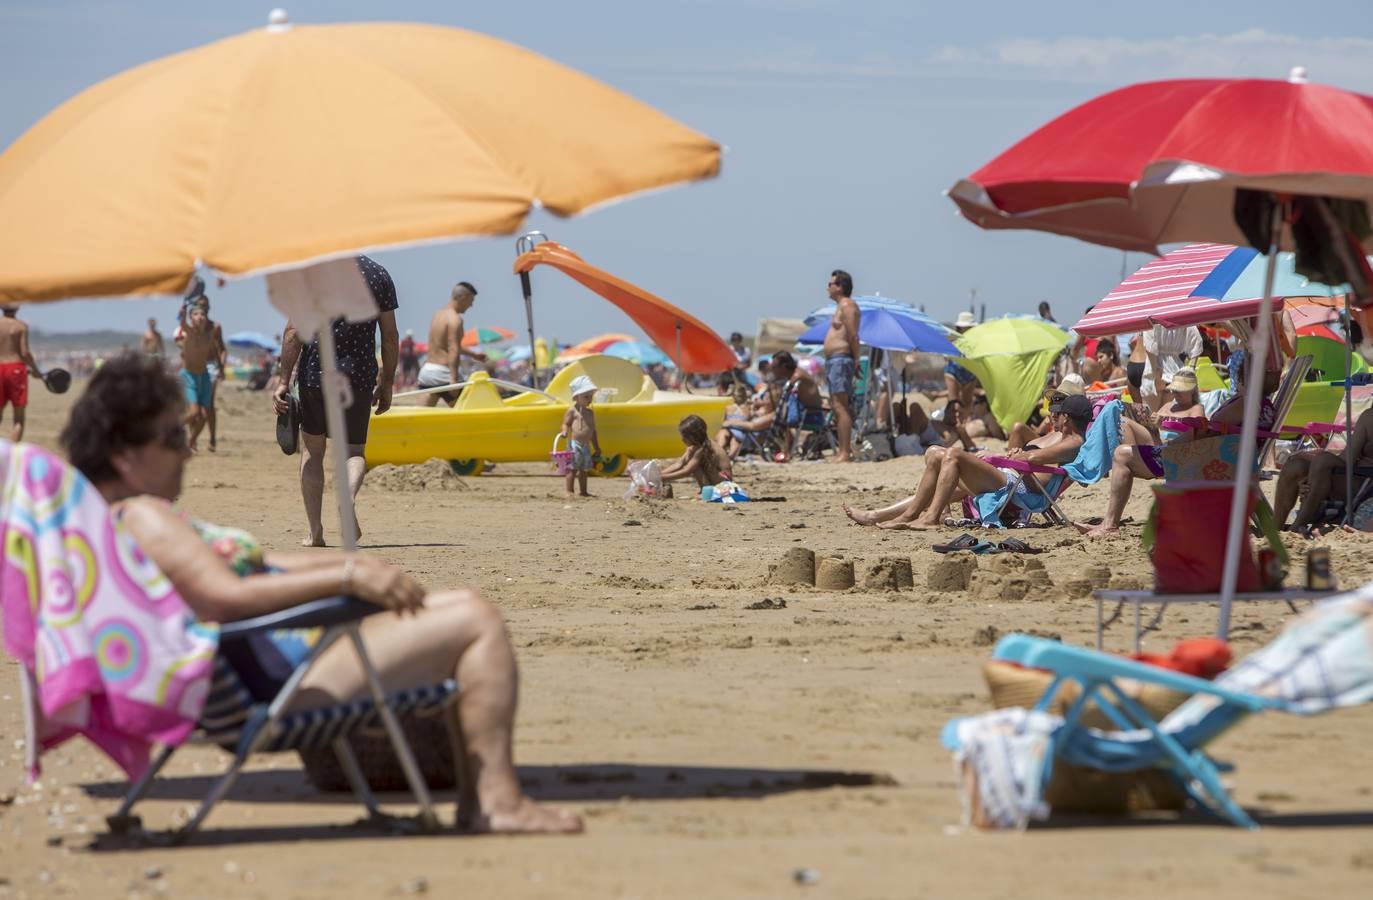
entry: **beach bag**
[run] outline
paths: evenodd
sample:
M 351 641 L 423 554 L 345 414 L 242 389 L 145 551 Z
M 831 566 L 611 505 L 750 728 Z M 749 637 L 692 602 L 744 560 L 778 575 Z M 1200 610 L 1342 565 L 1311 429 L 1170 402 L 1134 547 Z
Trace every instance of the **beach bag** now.
M 1152 486 L 1155 498 L 1146 535 L 1146 544 L 1152 536 L 1156 593 L 1212 593 L 1220 591 L 1225 555 L 1229 517 L 1234 488 L 1233 482 L 1204 481 Z M 1248 522 L 1254 511 L 1257 491 L 1251 487 L 1240 551 L 1237 592 L 1259 591 L 1261 582 L 1248 534 Z
M 630 480 L 630 484 L 624 495 L 624 499 L 631 499 L 637 496 L 656 497 L 662 496 L 663 490 L 663 482 L 660 469 L 656 460 L 642 460 L 629 463 L 626 471 Z

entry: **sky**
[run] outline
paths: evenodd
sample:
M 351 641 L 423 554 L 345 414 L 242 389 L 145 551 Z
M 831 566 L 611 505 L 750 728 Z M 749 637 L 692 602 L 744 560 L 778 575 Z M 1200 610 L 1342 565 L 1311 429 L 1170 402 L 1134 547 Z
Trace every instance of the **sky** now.
M 297 2 L 285 5 L 295 23 L 384 20 L 428 22 L 475 30 L 513 42 L 621 88 L 727 147 L 719 178 L 637 198 L 569 220 L 536 212 L 527 223 L 597 264 L 692 312 L 720 332 L 754 332 L 759 317 L 799 317 L 826 301 L 825 286 L 834 267 L 853 273 L 857 293 L 894 296 L 949 321 L 975 297 L 990 316 L 1030 311 L 1047 299 L 1059 321 L 1070 323 L 1148 258 L 1044 234 L 982 231 L 961 219 L 942 192 L 1038 126 L 1098 94 L 1140 80 L 1202 76 L 1285 77 L 1293 65 L 1305 65 L 1312 80 L 1373 94 L 1373 28 L 1366 26 L 1366 0 L 1323 0 L 1317 17 L 1308 3 L 1218 0 L 1137 4 L 1002 0 L 962 3 L 927 0 L 614 0 L 477 2 Z M 142 62 L 265 25 L 271 3 L 90 0 L 0 0 L 0 142 L 5 148 L 48 112 L 92 84 Z M 513 236 L 376 253 L 398 284 L 400 327 L 421 333 L 458 279 L 473 282 L 481 293 L 468 322 L 525 331 Z M 539 333 L 568 343 L 603 331 L 637 331 L 622 313 L 555 271 L 535 273 L 535 314 Z M 150 315 L 170 328 L 175 298 L 31 304 L 21 315 L 43 331 L 138 330 Z M 248 278 L 212 291 L 215 316 L 228 330 L 279 332 L 284 318 L 267 304 L 263 279 Z M 500 73 L 465 70 L 457 59 L 454 78 L 500 78 Z

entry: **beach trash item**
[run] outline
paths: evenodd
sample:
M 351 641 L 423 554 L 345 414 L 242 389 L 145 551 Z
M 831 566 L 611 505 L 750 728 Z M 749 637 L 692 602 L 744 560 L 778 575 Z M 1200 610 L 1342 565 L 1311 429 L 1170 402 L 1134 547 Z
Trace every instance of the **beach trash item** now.
M 564 437 L 560 431 L 553 439 L 553 448 L 549 455 L 552 462 L 555 473 L 560 476 L 567 476 L 572 470 L 572 461 L 575 453 L 570 449 L 558 450 L 559 444 Z
M 47 390 L 55 394 L 64 394 L 69 389 L 71 381 L 71 375 L 66 369 L 54 367 L 44 374 L 42 380 Z
M 1222 572 L 1216 561 L 1224 558 L 1227 522 L 1235 486 L 1232 482 L 1207 482 L 1154 485 L 1154 510 L 1151 517 L 1155 590 L 1160 593 L 1207 593 L 1220 591 Z M 1250 543 L 1246 538 L 1241 545 L 1238 591 L 1256 591 L 1262 586 Z M 1255 489 L 1252 488 L 1246 518 L 1253 513 Z
M 631 483 L 624 496 L 626 500 L 637 496 L 650 497 L 658 497 L 663 495 L 663 484 L 660 468 L 656 460 L 637 460 L 628 464 L 627 473 Z

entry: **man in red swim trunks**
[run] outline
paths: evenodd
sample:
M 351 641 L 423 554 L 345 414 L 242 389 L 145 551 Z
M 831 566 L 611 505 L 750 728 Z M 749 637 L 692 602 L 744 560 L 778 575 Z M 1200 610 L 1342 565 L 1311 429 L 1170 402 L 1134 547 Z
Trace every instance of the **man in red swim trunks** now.
M 3 306 L 3 315 L 0 319 L 0 417 L 6 404 L 13 406 L 13 422 L 12 441 L 17 442 L 22 440 L 25 424 L 25 413 L 28 396 L 28 376 L 43 377 L 29 349 L 27 324 L 17 318 L 18 306 Z

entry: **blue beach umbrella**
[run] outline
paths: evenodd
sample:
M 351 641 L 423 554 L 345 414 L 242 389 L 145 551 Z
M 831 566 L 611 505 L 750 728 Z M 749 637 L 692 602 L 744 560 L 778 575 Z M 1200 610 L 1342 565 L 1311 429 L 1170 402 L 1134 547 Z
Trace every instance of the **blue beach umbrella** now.
M 896 315 L 922 322 L 942 333 L 949 333 L 948 328 L 933 317 L 914 307 L 892 298 L 876 295 L 866 295 L 853 298 L 863 314 L 880 309 Z M 829 302 L 808 314 L 803 320 L 810 327 L 821 321 L 827 321 L 833 316 L 836 306 L 834 302 Z
M 280 346 L 277 341 L 270 337 L 261 333 L 249 331 L 241 331 L 229 335 L 226 340 L 229 345 L 238 348 L 249 348 L 265 350 L 275 353 L 280 351 Z
M 628 360 L 642 366 L 660 364 L 670 367 L 674 366 L 671 358 L 654 344 L 638 341 L 618 341 L 608 345 L 601 351 L 603 354 Z
M 947 332 L 937 323 L 932 324 L 879 307 L 862 311 L 858 333 L 859 341 L 867 346 L 885 350 L 911 351 L 932 353 L 955 357 L 963 355 L 946 336 Z M 798 343 L 821 343 L 829 327 L 829 318 L 822 318 L 798 339 Z

